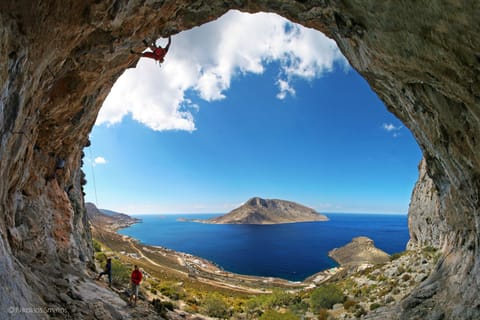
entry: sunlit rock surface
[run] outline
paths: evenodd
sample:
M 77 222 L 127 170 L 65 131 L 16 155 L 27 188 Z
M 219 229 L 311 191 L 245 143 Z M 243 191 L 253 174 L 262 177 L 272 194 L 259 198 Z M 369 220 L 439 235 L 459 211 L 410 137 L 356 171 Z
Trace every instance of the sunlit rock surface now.
M 375 247 L 373 240 L 363 236 L 359 237 L 353 238 L 351 242 L 342 247 L 333 249 L 327 254 L 341 265 L 359 265 L 366 264 L 371 265 L 382 264 L 390 261 L 390 256 L 385 252 Z
M 302 222 L 323 221 L 329 220 L 326 216 L 318 213 L 312 209 L 294 202 L 275 199 L 264 199 L 257 197 L 255 197 L 250 199 L 241 206 L 222 216 L 204 220 L 205 223 L 222 224 L 276 224 Z
M 141 39 L 148 37 L 173 34 L 217 18 L 231 8 L 252 12 L 261 11 L 275 12 L 303 25 L 322 31 L 334 39 L 351 64 L 362 74 L 386 105 L 413 133 L 424 153 L 427 174 L 435 187 L 428 189 L 432 196 L 414 195 L 412 207 L 432 208 L 443 223 L 432 220 L 427 229 L 422 228 L 423 221 L 414 217 L 416 210 L 411 211 L 410 226 L 416 242 L 427 243 L 431 234 L 438 238 L 444 253 L 437 270 L 394 314 L 409 319 L 423 319 L 426 314 L 437 319 L 480 319 L 480 299 L 478 293 L 480 278 L 479 246 L 480 206 L 480 23 L 480 1 L 276 1 L 120 1 L 108 2 L 69 0 L 60 2 L 15 0 L 5 0 L 0 3 L 0 233 L 0 308 L 2 312 L 12 306 L 65 305 L 61 298 L 72 284 L 55 285 L 67 273 L 82 273 L 91 258 L 90 235 L 85 216 L 81 187 L 83 176 L 80 171 L 82 151 L 101 105 L 114 82 L 127 67 L 135 63 L 135 57 L 129 54 L 131 49 L 142 50 Z M 22 313 L 16 318 L 42 318 L 48 315 Z M 432 204 L 416 205 L 430 199 Z
M 441 205 L 435 185 L 433 181 L 428 175 L 425 161 L 423 158 L 419 166 L 419 177 L 413 191 L 409 211 L 409 220 L 408 222 L 410 234 L 410 239 L 407 247 L 410 249 L 419 248 L 430 246 L 437 248 L 441 248 L 445 241 L 444 237 L 447 235 L 447 228 L 444 213 L 441 209 Z

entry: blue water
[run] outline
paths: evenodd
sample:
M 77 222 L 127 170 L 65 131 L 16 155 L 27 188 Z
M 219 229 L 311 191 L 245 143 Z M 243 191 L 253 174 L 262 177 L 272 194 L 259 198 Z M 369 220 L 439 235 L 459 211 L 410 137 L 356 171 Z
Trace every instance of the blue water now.
M 119 231 L 119 233 L 133 237 L 148 245 L 157 245 L 205 258 L 217 264 L 225 270 L 237 273 L 252 275 L 278 277 L 294 281 L 299 281 L 315 273 L 338 265 L 326 255 L 332 249 L 349 243 L 353 237 L 366 236 L 374 240 L 376 246 L 390 254 L 404 251 L 409 237 L 406 215 L 350 214 L 325 214 L 331 219 L 326 222 L 314 222 L 272 225 L 219 225 L 177 221 L 178 218 L 209 218 L 217 215 L 183 214 L 181 215 L 150 215 L 140 216 L 144 221 Z

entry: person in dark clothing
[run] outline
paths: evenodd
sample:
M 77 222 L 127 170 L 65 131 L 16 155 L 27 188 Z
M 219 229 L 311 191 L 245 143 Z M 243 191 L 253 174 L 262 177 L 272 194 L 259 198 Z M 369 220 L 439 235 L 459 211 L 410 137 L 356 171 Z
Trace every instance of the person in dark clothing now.
M 112 285 L 112 273 L 111 262 L 111 258 L 108 258 L 106 264 L 104 271 L 100 273 L 98 277 L 97 276 L 97 280 L 100 280 L 103 275 L 108 275 L 109 285 L 110 288 Z
M 163 64 L 165 56 L 167 53 L 169 49 L 171 42 L 171 38 L 169 35 L 168 42 L 165 48 L 159 47 L 156 46 L 155 41 L 151 43 L 149 43 L 145 40 L 144 39 L 144 44 L 149 47 L 151 51 L 148 51 L 140 53 L 132 51 L 131 52 L 131 53 L 140 55 L 141 57 L 145 57 L 153 59 L 158 62 Z

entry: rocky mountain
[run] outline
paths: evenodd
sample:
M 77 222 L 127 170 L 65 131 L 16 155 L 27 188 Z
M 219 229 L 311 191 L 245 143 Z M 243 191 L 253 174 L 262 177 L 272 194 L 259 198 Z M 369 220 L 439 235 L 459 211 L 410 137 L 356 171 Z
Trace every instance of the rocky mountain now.
M 352 266 L 353 265 L 372 264 L 373 265 L 386 263 L 390 261 L 390 256 L 385 252 L 375 247 L 373 240 L 367 237 L 357 237 L 352 239 L 352 241 L 346 245 L 340 248 L 336 248 L 330 251 L 328 255 L 340 264 L 341 266 L 348 265 Z
M 141 221 L 141 219 L 135 218 L 123 213 L 119 213 L 111 210 L 99 209 L 92 203 L 87 202 L 85 205 L 87 215 L 93 226 L 111 230 L 116 230 L 127 227 L 133 224 Z M 107 213 L 106 215 L 105 210 Z
M 203 222 L 217 224 L 276 224 L 315 221 L 328 221 L 327 217 L 318 213 L 312 209 L 294 202 L 275 199 L 264 199 L 257 197 L 255 197 L 250 199 L 244 204 L 225 215 L 206 220 Z

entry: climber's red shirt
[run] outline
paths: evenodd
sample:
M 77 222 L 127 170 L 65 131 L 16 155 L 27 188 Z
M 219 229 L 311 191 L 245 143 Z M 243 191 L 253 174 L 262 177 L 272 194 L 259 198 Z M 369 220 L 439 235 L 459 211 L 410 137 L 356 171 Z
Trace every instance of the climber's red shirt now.
M 154 53 L 156 56 L 157 57 L 156 60 L 160 60 L 158 61 L 163 62 L 164 60 L 164 58 L 167 52 L 164 48 L 158 47 L 160 48 L 155 49 L 154 52 Z
M 131 279 L 132 283 L 136 284 L 136 285 L 140 284 L 140 283 L 142 279 L 142 272 L 141 274 L 140 270 L 133 270 L 131 275 Z
M 165 49 L 160 47 L 161 48 L 156 48 L 153 52 L 149 52 L 149 51 L 142 53 L 142 57 L 146 57 L 149 58 L 156 60 L 162 63 L 167 52 Z

